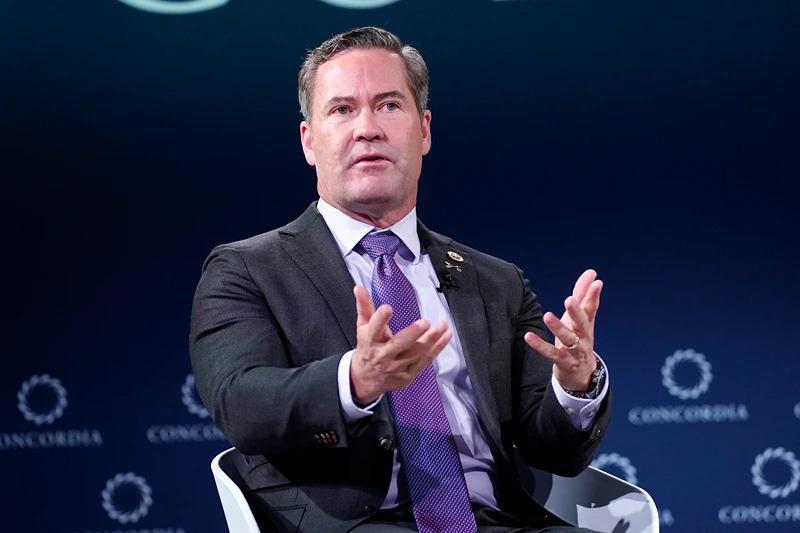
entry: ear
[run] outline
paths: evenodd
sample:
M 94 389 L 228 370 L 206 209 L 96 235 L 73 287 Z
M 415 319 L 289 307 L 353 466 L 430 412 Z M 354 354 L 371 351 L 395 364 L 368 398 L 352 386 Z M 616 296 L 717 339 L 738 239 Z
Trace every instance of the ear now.
M 307 163 L 311 166 L 315 166 L 315 159 L 312 140 L 311 130 L 310 125 L 305 121 L 300 122 L 300 131 L 301 143 Z
M 430 151 L 431 145 L 431 114 L 430 110 L 426 110 L 422 118 L 422 155 L 426 155 Z

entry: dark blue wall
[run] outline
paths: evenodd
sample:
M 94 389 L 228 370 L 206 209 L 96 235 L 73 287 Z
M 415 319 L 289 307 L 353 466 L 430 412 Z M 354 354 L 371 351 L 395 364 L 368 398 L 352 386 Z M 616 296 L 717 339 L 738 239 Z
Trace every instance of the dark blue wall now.
M 800 353 L 797 349 L 800 241 L 797 236 L 800 165 L 800 3 L 794 0 L 583 1 L 403 0 L 381 9 L 347 10 L 314 0 L 232 1 L 222 7 L 196 14 L 162 15 L 137 10 L 116 0 L 87 2 L 4 2 L 0 12 L 0 174 L 3 187 L 3 370 L 0 374 L 0 470 L 5 478 L 0 532 L 223 531 L 224 522 L 208 466 L 213 455 L 227 446 L 196 404 L 187 349 L 189 310 L 203 259 L 214 245 L 269 230 L 292 220 L 315 198 L 315 176 L 300 152 L 295 79 L 304 52 L 338 31 L 365 24 L 383 25 L 420 49 L 430 66 L 433 150 L 425 159 L 417 213 L 428 226 L 471 246 L 513 261 L 525 270 L 545 307 L 558 312 L 581 271 L 592 266 L 606 282 L 597 327 L 597 349 L 609 364 L 615 397 L 614 422 L 598 456 L 608 470 L 648 488 L 659 506 L 665 531 L 791 532 L 800 530 Z

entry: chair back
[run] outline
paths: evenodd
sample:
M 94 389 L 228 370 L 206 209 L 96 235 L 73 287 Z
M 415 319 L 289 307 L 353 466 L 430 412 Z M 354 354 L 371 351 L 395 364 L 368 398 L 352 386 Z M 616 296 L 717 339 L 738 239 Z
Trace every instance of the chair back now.
M 244 461 L 244 457 L 233 447 L 220 453 L 212 460 L 211 468 L 218 491 L 230 533 L 261 533 L 254 516 L 240 488 L 245 485 L 236 465 Z
M 563 477 L 528 467 L 524 464 L 518 454 L 516 454 L 517 467 L 525 487 L 534 499 L 555 515 L 573 525 L 592 529 L 602 533 L 659 533 L 659 520 L 656 506 L 652 498 L 644 489 L 591 466 L 574 478 Z

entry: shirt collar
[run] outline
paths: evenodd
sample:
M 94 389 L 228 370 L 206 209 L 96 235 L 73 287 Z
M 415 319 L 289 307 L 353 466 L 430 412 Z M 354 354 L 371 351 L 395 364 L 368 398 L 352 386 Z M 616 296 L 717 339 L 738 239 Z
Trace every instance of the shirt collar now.
M 378 229 L 373 226 L 354 219 L 337 209 L 320 198 L 317 204 L 317 208 L 331 231 L 343 257 L 349 254 L 365 235 L 373 231 L 391 231 L 400 238 L 403 243 L 414 256 L 414 263 L 419 261 L 421 247 L 417 227 L 416 206 L 408 214 L 395 224 L 385 229 Z

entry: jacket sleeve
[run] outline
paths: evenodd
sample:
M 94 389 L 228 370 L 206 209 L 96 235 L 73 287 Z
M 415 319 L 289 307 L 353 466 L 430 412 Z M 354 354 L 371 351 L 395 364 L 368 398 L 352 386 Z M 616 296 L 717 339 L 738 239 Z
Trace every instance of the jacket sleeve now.
M 523 292 L 515 341 L 513 362 L 517 379 L 515 383 L 516 391 L 515 444 L 523 460 L 533 467 L 567 477 L 576 476 L 589 465 L 610 422 L 610 390 L 603 401 L 593 424 L 585 430 L 578 429 L 572 424 L 553 391 L 550 381 L 552 374 L 552 362 L 534 350 L 524 341 L 523 336 L 530 331 L 551 343 L 545 328 L 541 308 L 521 271 L 517 270 L 520 279 Z
M 304 448 L 343 447 L 347 442 L 347 426 L 340 409 L 336 374 L 341 354 L 336 354 L 292 369 L 287 347 L 288 340 L 270 308 L 270 303 L 254 281 L 240 253 L 228 245 L 215 248 L 205 262 L 193 302 L 190 336 L 190 353 L 197 388 L 216 425 L 234 446 L 245 454 L 271 455 L 297 451 Z

